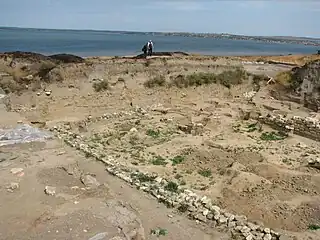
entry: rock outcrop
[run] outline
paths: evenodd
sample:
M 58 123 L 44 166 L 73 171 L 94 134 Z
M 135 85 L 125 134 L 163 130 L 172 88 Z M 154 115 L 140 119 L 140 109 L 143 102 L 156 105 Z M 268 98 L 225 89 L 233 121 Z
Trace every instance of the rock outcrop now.
M 302 102 L 305 106 L 316 111 L 320 110 L 320 60 L 316 60 L 306 64 L 301 67 L 296 67 L 292 69 L 292 77 L 291 86 L 295 92 L 299 94 Z

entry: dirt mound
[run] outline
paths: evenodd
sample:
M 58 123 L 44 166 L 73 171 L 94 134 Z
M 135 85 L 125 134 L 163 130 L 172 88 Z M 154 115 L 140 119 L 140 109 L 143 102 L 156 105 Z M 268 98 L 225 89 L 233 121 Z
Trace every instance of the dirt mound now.
M 0 54 L 0 59 L 4 59 L 6 61 L 10 58 L 16 62 L 20 62 L 21 61 L 29 63 L 31 62 L 50 61 L 57 63 L 82 63 L 86 60 L 78 56 L 70 54 L 64 54 L 66 53 L 61 54 L 57 54 L 48 56 L 41 54 L 33 52 L 28 52 L 16 51 L 14 52 L 7 52 Z
M 153 56 L 161 57 L 159 56 L 170 56 L 168 57 L 177 56 L 175 57 L 184 56 L 189 56 L 189 54 L 184 52 L 180 52 L 178 51 L 176 52 L 155 52 L 154 51 Z M 140 54 L 132 58 L 135 59 L 145 58 L 145 54 Z
M 6 93 L 13 92 L 20 92 L 27 89 L 36 90 L 40 88 L 44 88 L 44 83 L 62 82 L 65 77 L 73 75 L 73 73 L 81 71 L 82 67 L 77 65 L 86 61 L 82 58 L 74 55 L 66 54 L 59 54 L 48 56 L 31 52 L 22 52 L 18 51 L 16 52 L 7 52 L 0 55 L 0 71 L 6 74 L 5 78 L 0 76 L 0 87 L 3 88 Z M 82 77 L 83 73 L 80 74 Z
M 0 58 L 4 58 L 6 60 L 7 58 L 11 58 L 17 60 L 38 61 L 47 61 L 51 60 L 50 57 L 48 57 L 44 55 L 38 53 L 30 52 L 14 51 L 16 52 L 7 52 L 0 54 Z
M 81 57 L 69 54 L 57 54 L 53 55 L 50 55 L 49 58 L 60 61 L 64 63 L 83 63 L 85 60 L 82 58 Z

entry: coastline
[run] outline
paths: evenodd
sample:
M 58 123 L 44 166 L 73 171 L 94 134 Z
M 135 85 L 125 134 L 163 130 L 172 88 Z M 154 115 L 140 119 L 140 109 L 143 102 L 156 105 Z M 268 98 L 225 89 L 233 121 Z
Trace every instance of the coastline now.
M 84 30 L 78 29 L 46 29 L 30 28 L 8 27 L 1 27 L 0 25 L 0 30 L 14 30 L 37 31 L 57 31 L 62 32 L 62 31 L 85 32 L 97 32 L 113 34 L 136 35 L 164 36 L 176 36 L 185 37 L 208 38 L 224 40 L 248 40 L 257 42 L 272 43 L 294 44 L 298 44 L 310 46 L 320 46 L 320 38 L 305 37 L 285 36 L 257 36 L 241 35 L 226 33 L 204 33 L 182 32 L 150 32 L 128 31 L 120 31 L 100 30 L 82 29 Z
M 33 59 L 52 60 L 61 61 L 67 63 L 79 63 L 94 60 L 94 61 L 107 60 L 142 60 L 144 61 L 162 59 L 167 58 L 178 59 L 182 58 L 192 60 L 234 60 L 248 63 L 269 64 L 282 64 L 294 66 L 300 66 L 306 63 L 311 61 L 320 59 L 320 54 L 306 54 L 284 55 L 250 55 L 234 56 L 212 55 L 193 54 L 189 54 L 184 52 L 154 52 L 154 55 L 152 57 L 144 58 L 142 54 L 137 55 L 117 56 L 112 55 L 100 56 L 91 56 L 83 57 L 71 54 L 65 53 L 61 53 L 52 55 L 48 55 L 35 52 L 12 51 L 14 52 L 0 52 L 0 58 L 8 56 L 13 59 L 27 59 L 31 60 Z

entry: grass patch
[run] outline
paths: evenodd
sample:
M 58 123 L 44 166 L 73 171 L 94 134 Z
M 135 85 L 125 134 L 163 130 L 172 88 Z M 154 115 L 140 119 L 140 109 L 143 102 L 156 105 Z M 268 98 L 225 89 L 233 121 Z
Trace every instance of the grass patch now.
M 168 182 L 166 186 L 165 185 L 164 189 L 171 192 L 177 192 L 178 190 L 178 184 L 174 182 L 170 181 L 171 182 Z
M 175 157 L 171 159 L 173 167 L 174 166 L 180 164 L 185 161 L 185 157 L 183 156 L 177 155 L 179 156 L 175 156 Z
M 137 178 L 141 183 L 144 182 L 151 182 L 155 180 L 155 177 L 148 176 L 142 173 L 137 174 L 139 175 L 132 174 L 131 177 L 133 178 Z
M 291 71 L 284 71 L 286 72 L 281 72 L 276 75 L 275 80 L 277 83 L 283 86 L 288 88 L 291 87 L 295 88 L 299 86 L 295 86 L 293 79 L 293 75 Z
M 197 172 L 201 175 L 201 176 L 206 177 L 208 178 L 212 176 L 212 171 L 209 169 L 202 169 Z
M 226 87 L 229 88 L 233 85 L 241 84 L 244 80 L 248 78 L 248 74 L 247 73 L 244 69 L 240 68 L 236 68 L 233 70 L 228 70 L 223 72 L 219 74 L 211 73 L 195 73 L 188 75 L 179 75 L 171 81 L 170 86 L 175 86 L 179 88 L 184 88 L 194 86 L 198 86 L 212 84 L 221 84 Z
M 144 86 L 147 88 L 151 88 L 159 86 L 162 87 L 160 86 L 165 86 L 166 84 L 166 80 L 164 76 L 162 75 L 161 75 L 151 78 L 144 83 Z
M 315 231 L 316 230 L 320 230 L 320 225 L 318 225 L 312 224 L 308 226 L 308 229 L 311 230 Z
M 167 164 L 166 159 L 160 156 L 156 156 L 155 158 L 151 160 L 151 162 L 153 165 L 160 166 L 165 166 Z
M 243 81 L 244 80 L 248 78 L 248 73 L 242 68 L 237 68 L 234 70 L 228 70 L 223 72 L 218 75 L 217 74 L 218 81 L 219 83 L 228 88 L 231 88 L 232 85 L 237 85 L 242 83 Z
M 179 75 L 175 77 L 172 77 L 170 83 L 167 84 L 165 77 L 162 75 L 154 77 L 148 80 L 143 85 L 148 88 L 151 88 L 159 86 L 163 86 L 183 88 L 212 84 L 220 84 L 228 88 L 231 88 L 231 86 L 241 84 L 243 81 L 248 79 L 251 74 L 247 73 L 243 68 L 239 67 L 235 67 L 234 69 L 224 71 L 219 74 L 203 72 L 186 75 Z M 254 76 L 254 82 L 259 82 L 266 77 L 261 75 L 260 75 Z
M 167 230 L 162 228 L 157 228 L 159 229 L 152 229 L 150 232 L 151 235 L 154 235 L 158 237 L 162 236 L 166 236 L 168 233 L 168 231 Z
M 93 86 L 93 89 L 97 92 L 105 91 L 110 89 L 109 83 L 108 80 L 103 79 L 103 80 L 96 82 L 94 82 L 92 86 Z
M 257 122 L 255 123 L 249 124 L 247 127 L 247 132 L 262 131 L 262 126 Z
M 261 134 L 260 139 L 266 141 L 275 141 L 284 140 L 287 136 L 284 134 L 280 132 L 276 132 L 272 131 L 273 132 L 265 132 Z
M 158 130 L 156 131 L 152 129 L 148 129 L 146 132 L 146 136 L 147 135 L 153 138 L 159 138 L 160 136 L 160 131 Z

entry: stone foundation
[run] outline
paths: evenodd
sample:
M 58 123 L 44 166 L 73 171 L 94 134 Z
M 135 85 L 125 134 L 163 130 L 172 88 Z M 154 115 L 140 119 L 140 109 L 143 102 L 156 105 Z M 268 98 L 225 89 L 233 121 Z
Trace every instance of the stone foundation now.
M 269 115 L 269 114 L 266 116 L 261 116 L 259 117 L 259 121 L 270 126 L 275 129 L 279 130 L 280 131 L 291 132 L 300 136 L 312 139 L 316 141 L 320 141 L 320 121 L 314 118 L 309 117 L 305 118 L 297 116 L 294 116 L 290 118 L 287 118 L 281 115 L 275 115 L 277 116 Z
M 179 211 L 187 214 L 190 218 L 203 223 L 207 223 L 220 229 L 224 229 L 231 232 L 235 239 L 258 240 L 275 240 L 280 239 L 280 234 L 268 228 L 262 227 L 247 221 L 247 217 L 229 213 L 225 210 L 213 204 L 212 200 L 205 196 L 199 196 L 194 192 L 160 177 L 156 175 L 138 171 L 120 163 L 112 156 L 106 156 L 105 152 L 101 152 L 97 148 L 87 145 L 81 136 L 70 131 L 64 127 L 55 127 L 50 130 L 55 133 L 57 137 L 63 140 L 67 144 L 82 152 L 88 157 L 92 157 L 99 161 L 103 162 L 107 167 L 107 171 L 111 174 L 116 176 L 141 190 L 150 194 L 169 207 L 178 209 Z M 138 112 L 130 112 L 115 114 L 104 115 L 100 118 L 89 118 L 83 121 L 83 125 L 89 122 L 94 122 L 100 119 L 109 119 L 116 116 L 123 115 L 133 115 L 131 114 L 145 115 L 145 112 L 138 108 Z

